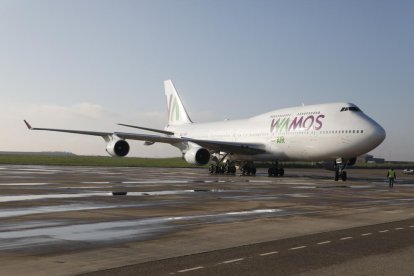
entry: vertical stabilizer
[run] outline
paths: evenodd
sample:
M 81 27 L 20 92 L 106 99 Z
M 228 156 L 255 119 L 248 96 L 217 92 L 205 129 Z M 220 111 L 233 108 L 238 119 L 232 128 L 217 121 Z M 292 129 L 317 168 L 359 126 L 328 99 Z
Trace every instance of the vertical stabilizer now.
M 168 116 L 168 125 L 177 125 L 188 124 L 192 123 L 192 122 L 186 111 L 176 90 L 171 80 L 166 80 L 165 82 L 164 80 L 165 93 L 167 98 Z

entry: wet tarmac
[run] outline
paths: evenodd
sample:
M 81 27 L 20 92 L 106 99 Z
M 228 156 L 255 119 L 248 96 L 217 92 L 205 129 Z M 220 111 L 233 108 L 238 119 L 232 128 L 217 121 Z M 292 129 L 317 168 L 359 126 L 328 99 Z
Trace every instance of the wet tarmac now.
M 287 169 L 284 178 L 268 178 L 265 170 L 259 170 L 256 177 L 208 175 L 205 169 L 114 168 L 39 166 L 22 166 L 0 165 L 0 264 L 7 275 L 19 275 L 36 274 L 71 275 L 150 261 L 272 240 L 397 220 L 414 218 L 414 176 L 401 176 L 393 189 L 389 189 L 382 170 L 348 170 L 349 182 L 332 181 L 332 172 L 318 169 Z M 126 192 L 126 195 L 112 195 L 118 193 Z M 39 268 L 39 273 L 32 271 Z

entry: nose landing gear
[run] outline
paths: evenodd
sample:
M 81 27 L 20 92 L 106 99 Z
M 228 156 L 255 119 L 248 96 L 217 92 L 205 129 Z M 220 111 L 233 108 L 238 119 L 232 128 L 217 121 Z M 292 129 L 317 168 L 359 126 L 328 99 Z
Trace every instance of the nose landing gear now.
M 345 162 L 344 163 L 342 158 L 340 158 L 335 161 L 334 162 L 335 173 L 334 180 L 337 181 L 340 179 L 343 181 L 347 181 L 347 173 L 345 170 L 348 164 L 348 161 Z

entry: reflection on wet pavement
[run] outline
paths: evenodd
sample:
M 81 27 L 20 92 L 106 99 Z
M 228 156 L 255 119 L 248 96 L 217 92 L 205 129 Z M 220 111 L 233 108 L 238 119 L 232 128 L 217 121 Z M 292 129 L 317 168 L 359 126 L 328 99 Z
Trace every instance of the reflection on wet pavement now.
M 377 177 L 370 181 L 359 180 L 340 183 L 332 181 L 321 171 L 319 176 L 313 173 L 308 177 L 299 172 L 295 177 L 275 178 L 268 178 L 264 172 L 254 177 L 228 176 L 213 176 L 206 174 L 205 170 L 190 169 L 118 168 L 59 167 L 35 166 L 0 166 L 0 250 L 23 250 L 42 247 L 53 251 L 54 245 L 62 245 L 59 250 L 81 246 L 89 248 L 126 241 L 148 241 L 181 231 L 203 228 L 213 225 L 246 222 L 274 221 L 292 216 L 310 216 L 330 211 L 334 208 L 361 208 L 376 206 L 414 206 L 414 197 L 406 190 L 389 194 L 386 182 L 380 182 Z M 405 179 L 400 181 L 407 187 L 414 183 L 412 179 Z M 120 194 L 127 194 L 113 196 L 113 192 Z
M 118 240 L 124 240 L 131 239 L 138 240 L 153 237 L 174 228 L 186 227 L 199 224 L 231 222 L 260 216 L 265 217 L 287 215 L 291 213 L 278 209 L 253 210 L 202 215 L 171 217 L 159 217 L 134 220 L 122 221 L 103 222 L 82 224 L 74 224 L 59 226 L 47 224 L 43 225 L 39 223 L 36 225 L 31 223 L 31 229 L 16 229 L 13 231 L 5 231 L 4 225 L 0 234 L 0 249 L 20 248 L 38 246 L 49 246 L 55 243 L 60 243 L 70 241 L 90 241 L 115 242 Z M 77 209 L 73 207 L 72 210 Z

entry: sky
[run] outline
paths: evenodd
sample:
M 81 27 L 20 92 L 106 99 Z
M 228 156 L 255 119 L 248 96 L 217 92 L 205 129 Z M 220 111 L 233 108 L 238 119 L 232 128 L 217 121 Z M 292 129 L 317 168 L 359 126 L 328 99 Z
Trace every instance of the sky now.
M 28 131 L 23 122 L 26 118 L 33 126 L 104 131 L 132 131 L 115 124 L 120 123 L 140 125 L 155 128 L 164 128 L 167 116 L 163 84 L 165 79 L 172 79 L 193 121 L 202 122 L 227 119 L 241 119 L 285 107 L 332 102 L 353 102 L 383 126 L 388 134 L 386 139 L 372 154 L 390 160 L 414 161 L 414 28 L 414 1 L 351 1 L 210 0 L 93 1 L 0 0 L 0 151 L 64 151 L 87 155 L 105 155 L 105 142 L 102 138 L 69 134 Z M 131 156 L 159 157 L 181 155 L 178 150 L 168 145 L 145 146 L 140 141 L 131 141 Z

